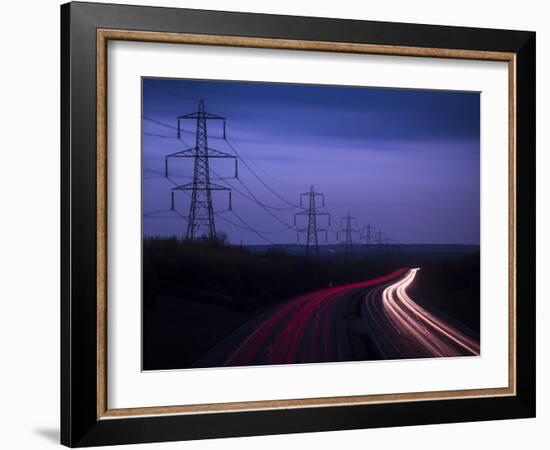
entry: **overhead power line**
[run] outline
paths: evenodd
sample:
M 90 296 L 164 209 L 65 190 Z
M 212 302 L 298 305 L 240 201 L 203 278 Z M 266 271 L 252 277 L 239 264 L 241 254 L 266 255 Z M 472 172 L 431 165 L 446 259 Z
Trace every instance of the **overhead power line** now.
M 294 229 L 294 226 L 290 225 L 276 215 L 271 211 L 269 206 L 260 201 L 257 197 L 243 182 L 238 179 L 241 185 L 246 189 L 250 196 L 243 194 L 241 190 L 236 189 L 232 183 L 230 183 L 226 180 L 221 181 L 243 197 L 256 204 L 266 211 L 269 215 L 288 229 Z M 210 167 L 210 171 L 219 177 L 219 174 Z
M 177 138 L 176 136 L 171 136 L 154 133 L 144 131 L 143 134 L 147 136 L 162 138 L 174 139 L 178 139 Z
M 299 205 L 292 202 L 280 194 L 261 178 L 256 171 L 252 168 L 250 163 L 245 159 L 241 153 L 236 147 L 235 143 L 226 136 L 222 137 L 213 136 L 209 133 L 208 137 L 224 140 L 231 149 L 243 164 L 252 174 L 265 188 L 282 201 L 290 206 L 289 210 L 299 208 Z M 147 116 L 143 116 L 144 120 L 154 123 L 160 126 L 178 131 L 178 133 L 187 133 L 193 135 L 196 133 L 184 129 L 180 126 L 171 125 L 162 121 Z M 156 134 L 154 133 L 144 132 L 144 134 L 165 138 L 170 138 L 171 136 Z M 178 136 L 174 136 L 174 138 L 179 138 L 183 141 L 181 134 Z M 211 118 L 215 119 L 220 118 L 217 116 Z
M 143 116 L 143 119 L 152 123 L 154 123 L 162 127 L 177 130 L 177 127 L 152 118 L 147 116 Z
M 262 185 L 278 198 L 289 205 L 293 208 L 299 208 L 299 206 L 285 198 L 267 184 L 252 168 L 249 164 L 242 156 L 238 151 L 232 141 L 226 137 L 226 141 L 229 146 L 239 158 L 242 162 Z
M 234 211 L 232 210 L 233 215 L 245 226 L 240 226 L 236 224 L 228 219 L 217 214 L 217 216 L 221 218 L 232 225 L 249 231 L 252 232 L 258 236 L 262 239 L 270 244 L 274 244 L 275 243 L 268 238 L 263 235 L 264 233 L 257 230 L 251 226 L 239 215 Z

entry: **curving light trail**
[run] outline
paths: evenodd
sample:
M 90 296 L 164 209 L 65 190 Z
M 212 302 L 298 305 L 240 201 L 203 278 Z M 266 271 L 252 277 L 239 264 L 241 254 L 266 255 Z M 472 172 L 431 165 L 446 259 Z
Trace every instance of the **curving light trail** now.
M 413 282 L 417 273 L 420 269 L 416 268 L 409 270 L 403 278 L 386 287 L 381 294 L 384 313 L 393 327 L 401 337 L 401 341 L 407 340 L 414 342 L 414 346 L 421 347 L 430 356 L 438 357 L 443 356 L 460 356 L 465 354 L 480 355 L 480 345 L 474 340 L 414 302 L 408 294 L 407 289 Z
M 480 349 L 478 342 L 452 325 L 414 301 L 407 291 L 413 282 L 419 269 L 400 269 L 385 276 L 360 282 L 326 288 L 304 294 L 276 308 L 272 312 L 249 323 L 245 331 L 237 333 L 218 349 L 223 356 L 219 363 L 227 366 L 269 364 L 286 364 L 316 362 L 479 355 Z
M 253 332 L 230 354 L 225 363 L 226 366 L 255 364 L 283 364 L 307 362 L 335 361 L 339 360 L 336 328 L 338 320 L 339 305 L 350 292 L 365 289 L 389 282 L 400 277 L 406 272 L 403 268 L 386 276 L 355 283 L 327 288 L 316 291 L 300 296 L 276 309 L 270 316 L 257 326 Z

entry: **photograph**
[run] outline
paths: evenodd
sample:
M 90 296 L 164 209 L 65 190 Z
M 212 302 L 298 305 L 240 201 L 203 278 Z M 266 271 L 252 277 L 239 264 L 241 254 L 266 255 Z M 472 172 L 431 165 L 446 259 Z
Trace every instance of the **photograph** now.
M 438 9 L 434 3 L 409 5 L 338 3 L 324 10 L 281 0 L 270 5 L 247 2 L 228 11 L 223 4 L 143 1 L 133 5 L 73 1 L 56 7 L 57 19 L 46 13 L 48 1 L 29 17 L 37 33 L 23 32 L 24 49 L 15 45 L 18 65 L 13 71 L 24 83 L 5 83 L 15 95 L 9 111 L 18 125 L 8 129 L 8 194 L 30 217 L 4 223 L 26 232 L 23 239 L 12 238 L 15 256 L 6 259 L 23 269 L 20 278 L 7 277 L 14 286 L 6 304 L 22 307 L 18 314 L 7 314 L 10 337 L 28 334 L 26 349 L 14 348 L 13 362 L 41 350 L 14 374 L 48 407 L 30 408 L 15 388 L 5 410 L 21 419 L 8 439 L 38 449 L 55 441 L 72 448 L 130 444 L 215 445 L 234 442 L 237 447 L 296 448 L 401 444 L 410 448 L 461 448 L 488 438 L 504 449 L 520 448 L 525 435 L 543 437 L 540 417 L 536 343 L 538 339 L 537 256 L 544 258 L 537 235 L 537 148 L 537 44 L 548 45 L 540 34 L 543 14 L 532 14 L 533 8 L 478 8 Z M 56 95 L 60 115 L 33 121 L 47 142 L 60 141 L 60 159 L 39 145 L 34 153 L 18 149 L 28 130 L 21 94 L 29 98 Z M 57 183 L 59 207 L 27 180 L 18 169 L 30 167 L 42 179 Z M 59 58 L 58 69 L 36 84 L 36 65 Z M 55 248 L 39 256 L 20 250 L 30 239 Z M 25 287 L 33 287 L 39 310 L 29 316 L 29 301 L 18 301 Z M 50 307 L 41 297 L 50 283 L 57 284 L 58 307 Z M 56 216 L 51 228 L 41 229 L 47 214 Z M 34 429 L 34 442 L 21 432 L 26 424 Z M 47 379 L 28 382 L 38 369 Z M 15 161 L 33 155 L 44 163 Z M 48 341 L 44 326 L 57 328 Z M 43 46 L 49 41 L 55 51 L 52 57 Z
M 141 117 L 142 235 L 142 371 L 324 363 L 480 356 L 480 92 L 305 84 L 142 77 Z

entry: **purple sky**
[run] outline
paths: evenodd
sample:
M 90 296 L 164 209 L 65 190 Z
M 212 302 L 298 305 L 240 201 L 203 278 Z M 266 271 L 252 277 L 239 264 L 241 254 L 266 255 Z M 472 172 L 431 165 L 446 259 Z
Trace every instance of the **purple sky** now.
M 207 111 L 227 118 L 227 137 L 259 178 L 290 203 L 298 203 L 300 193 L 308 191 L 310 186 L 325 194 L 326 208 L 332 215 L 334 227 L 347 212 L 358 218 L 360 227 L 370 223 L 389 237 L 405 243 L 479 244 L 480 210 L 480 130 L 479 93 L 240 82 L 157 79 L 143 79 L 143 235 L 184 236 L 186 229 L 186 221 L 172 212 L 149 213 L 169 209 L 172 184 L 162 176 L 164 156 L 194 145 L 195 121 L 188 121 L 181 140 L 176 139 L 176 116 L 197 111 L 198 99 L 204 99 Z M 235 171 L 231 160 L 211 160 L 212 181 L 233 188 L 233 210 L 216 214 L 216 231 L 227 233 L 231 242 L 248 244 L 297 243 L 296 231 L 284 227 L 292 227 L 295 210 L 265 187 L 243 162 L 239 161 L 239 179 L 215 180 L 219 177 L 232 177 Z M 179 184 L 190 182 L 193 168 L 192 159 L 184 158 L 170 163 L 170 173 Z M 234 151 L 222 138 L 222 127 L 210 120 L 209 125 L 209 147 L 229 153 Z M 176 209 L 186 216 L 189 211 L 189 197 L 180 191 L 176 196 Z M 227 193 L 214 193 L 214 210 L 221 211 L 227 209 Z M 270 211 L 240 194 L 236 190 L 250 197 L 247 188 Z M 246 228 L 245 223 L 259 231 L 264 238 Z M 328 232 L 329 243 L 335 243 L 335 233 Z M 298 228 L 306 226 L 304 217 L 298 219 Z

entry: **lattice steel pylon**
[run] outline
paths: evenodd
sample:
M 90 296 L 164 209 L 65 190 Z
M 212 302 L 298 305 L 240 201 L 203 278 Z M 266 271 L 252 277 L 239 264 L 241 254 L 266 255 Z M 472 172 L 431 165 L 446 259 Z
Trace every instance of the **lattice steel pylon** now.
M 225 139 L 225 118 L 205 111 L 204 99 L 199 101 L 198 111 L 177 117 L 177 137 L 181 138 L 181 121 L 187 119 L 196 120 L 196 133 L 195 146 L 172 154 L 166 155 L 165 160 L 164 175 L 168 178 L 168 162 L 170 158 L 194 158 L 194 169 L 192 182 L 174 187 L 171 193 L 172 209 L 174 209 L 174 192 L 179 191 L 191 191 L 191 198 L 186 235 L 186 239 L 216 239 L 215 214 L 212 202 L 212 191 L 229 191 L 229 209 L 231 209 L 231 188 L 210 182 L 210 158 L 231 158 L 235 160 L 235 175 L 237 171 L 237 156 L 208 147 L 208 137 L 207 124 L 208 120 L 223 120 L 223 134 Z
M 353 227 L 357 227 L 357 219 L 351 216 L 349 212 L 345 217 L 341 219 L 341 228 L 343 229 L 337 232 L 337 239 L 340 232 L 342 232 L 345 234 L 344 249 L 344 257 L 346 260 L 352 257 L 353 253 L 353 241 L 352 237 L 353 233 L 359 233 L 359 230 Z M 354 221 L 354 226 L 351 225 Z
M 314 186 L 310 186 L 310 191 L 300 194 L 300 205 L 303 205 L 303 197 L 307 197 L 307 207 L 302 211 L 294 214 L 294 224 L 296 227 L 296 216 L 308 216 L 308 224 L 306 228 L 298 229 L 298 233 L 302 232 L 306 232 L 306 258 L 309 258 L 313 252 L 318 260 L 320 256 L 319 249 L 318 232 L 325 232 L 325 241 L 327 238 L 327 230 L 324 228 L 320 228 L 317 219 L 318 216 L 328 216 L 328 226 L 330 226 L 330 214 L 327 212 L 319 209 L 325 207 L 325 195 L 314 191 Z M 321 197 L 321 206 L 317 206 L 317 198 Z
M 375 230 L 374 226 L 370 225 L 372 224 L 368 224 L 362 228 L 361 239 L 365 241 L 367 247 L 371 246 L 373 242 L 373 237 Z

